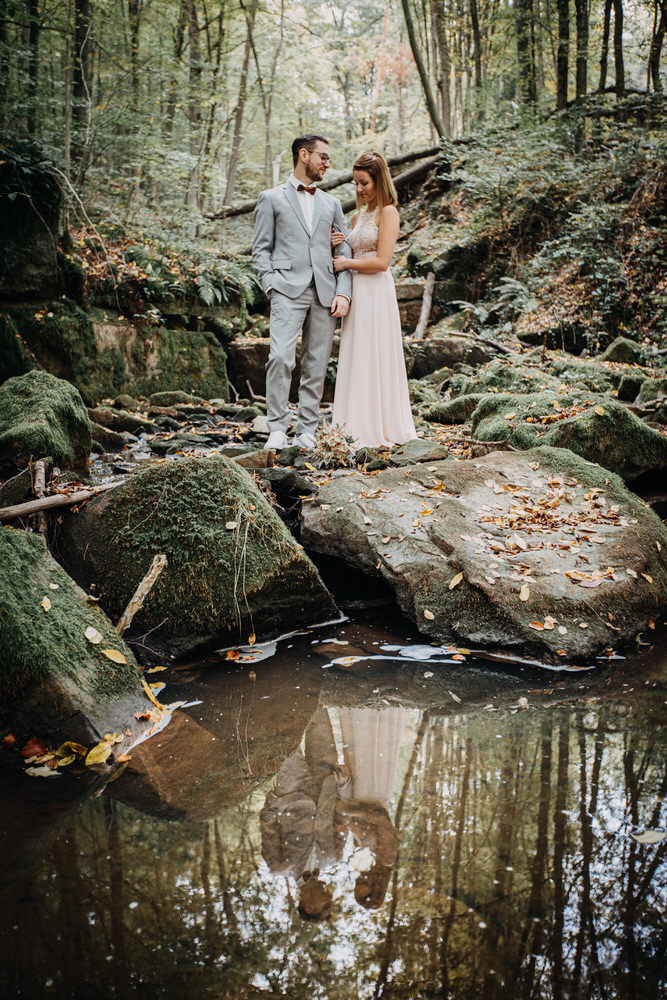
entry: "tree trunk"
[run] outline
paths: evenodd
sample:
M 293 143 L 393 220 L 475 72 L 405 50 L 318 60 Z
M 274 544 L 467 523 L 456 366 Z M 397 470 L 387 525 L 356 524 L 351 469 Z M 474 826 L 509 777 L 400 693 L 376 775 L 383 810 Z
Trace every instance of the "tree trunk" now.
M 532 0 L 517 0 L 515 6 L 517 63 L 518 67 L 519 89 L 521 102 L 525 105 L 534 105 L 537 97 L 532 35 L 533 9 Z
M 195 207 L 199 207 L 199 184 L 201 144 L 201 84 L 202 70 L 200 30 L 197 6 L 197 0 L 189 0 L 188 9 L 189 71 L 188 97 L 189 149 L 192 161 L 188 181 L 186 204 Z
M 132 99 L 132 111 L 137 115 L 139 108 L 139 36 L 141 13 L 141 0 L 128 0 L 128 15 L 130 35 L 130 72 Z
M 7 0 L 0 0 L 0 129 L 4 129 L 6 125 L 6 113 L 9 101 L 10 81 L 10 72 L 11 64 L 10 60 L 9 37 L 7 27 L 8 23 L 7 18 L 8 13 L 7 6 Z
M 598 88 L 598 93 L 601 94 L 605 92 L 608 63 L 609 46 L 612 0 L 605 0 L 603 19 L 603 33 L 601 46 L 600 63 L 600 72 Z
M 589 23 L 588 0 L 575 0 L 577 40 L 576 61 L 576 98 L 585 98 L 587 91 L 587 84 L 589 33 Z
M 615 92 L 618 100 L 622 99 L 625 94 L 625 79 L 623 45 L 623 5 L 622 0 L 613 0 L 614 16 L 614 53 L 615 75 Z
M 435 38 L 439 59 L 439 74 L 438 85 L 440 96 L 443 126 L 447 135 L 451 136 L 451 65 L 447 32 L 444 3 L 436 2 L 433 12 L 433 22 Z
M 419 75 L 431 122 L 439 137 L 443 137 L 448 134 L 434 98 L 428 75 L 417 38 L 410 8 L 410 0 L 401 0 L 411 49 Z
M 252 33 L 257 7 L 257 0 L 252 0 L 247 13 L 247 32 L 239 84 L 239 90 L 235 113 L 231 152 L 227 175 L 227 181 L 223 204 L 230 206 L 234 193 L 243 135 L 243 119 L 246 101 L 250 59 L 252 47 Z
M 188 0 L 181 0 L 176 26 L 173 30 L 174 46 L 174 65 L 169 82 L 164 127 L 164 136 L 167 141 L 171 141 L 178 93 L 178 69 L 182 58 L 186 24 L 188 19 Z
M 558 0 L 557 6 L 558 14 L 557 80 L 557 95 L 556 106 L 558 110 L 566 109 L 568 94 L 569 48 L 570 27 L 569 22 L 569 0 Z
M 662 82 L 660 76 L 660 64 L 661 52 L 667 25 L 664 9 L 661 9 L 659 23 L 657 28 L 652 35 L 648 64 L 649 78 L 655 93 L 662 93 Z M 657 19 L 657 4 L 658 0 L 656 0 L 656 21 Z
M 481 38 L 477 0 L 470 0 L 470 7 L 473 47 L 474 79 L 474 84 L 476 89 L 481 88 L 482 84 L 481 42 Z
M 92 105 L 89 86 L 91 46 L 90 42 L 91 24 L 90 0 L 75 0 L 74 11 L 74 27 L 72 73 L 72 123 L 74 130 L 72 149 L 72 157 L 79 165 L 79 175 L 83 174 L 85 150 L 88 144 L 90 120 Z
M 37 134 L 37 85 L 39 73 L 40 9 L 39 0 L 25 0 L 27 20 L 24 30 L 24 41 L 27 45 L 26 71 L 27 79 L 27 108 L 25 122 L 27 134 L 32 137 Z

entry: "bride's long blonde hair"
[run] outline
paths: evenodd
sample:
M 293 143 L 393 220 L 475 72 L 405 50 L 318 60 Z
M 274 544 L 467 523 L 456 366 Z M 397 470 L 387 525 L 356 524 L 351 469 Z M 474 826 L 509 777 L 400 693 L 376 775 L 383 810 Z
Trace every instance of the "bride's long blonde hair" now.
M 376 185 L 377 203 L 377 209 L 381 210 L 388 205 L 398 206 L 398 196 L 391 177 L 387 163 L 383 156 L 375 151 L 362 154 L 353 164 L 353 171 L 362 170 L 368 173 L 373 179 Z M 363 203 L 357 195 L 357 209 L 361 208 Z

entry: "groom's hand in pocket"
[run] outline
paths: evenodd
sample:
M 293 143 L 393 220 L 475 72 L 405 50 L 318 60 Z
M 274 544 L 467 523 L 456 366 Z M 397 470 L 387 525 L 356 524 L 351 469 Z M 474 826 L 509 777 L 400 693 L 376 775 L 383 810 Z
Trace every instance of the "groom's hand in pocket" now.
M 343 317 L 347 315 L 350 305 L 350 301 L 344 295 L 336 295 L 333 300 L 331 306 L 331 315 L 336 318 Z

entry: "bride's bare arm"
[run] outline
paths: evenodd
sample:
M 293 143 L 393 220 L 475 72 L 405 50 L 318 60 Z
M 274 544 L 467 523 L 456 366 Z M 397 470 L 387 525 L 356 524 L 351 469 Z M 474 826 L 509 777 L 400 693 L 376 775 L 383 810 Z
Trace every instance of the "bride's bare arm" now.
M 346 258 L 340 257 L 334 258 L 334 268 L 337 272 L 344 269 L 348 269 L 360 273 L 372 274 L 387 271 L 390 265 L 399 232 L 400 222 L 397 209 L 393 206 L 387 206 L 381 211 L 378 226 L 379 234 L 377 255 L 357 258 Z

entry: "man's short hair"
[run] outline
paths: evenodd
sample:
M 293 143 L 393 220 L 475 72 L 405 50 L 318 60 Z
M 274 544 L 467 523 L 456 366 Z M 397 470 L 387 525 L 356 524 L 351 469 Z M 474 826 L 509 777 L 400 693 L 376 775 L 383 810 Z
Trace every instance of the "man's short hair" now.
M 311 152 L 313 151 L 317 142 L 322 142 L 328 145 L 328 139 L 318 134 L 311 133 L 299 136 L 292 142 L 292 153 L 294 167 L 297 163 L 299 158 L 299 153 L 300 149 L 304 148 Z

